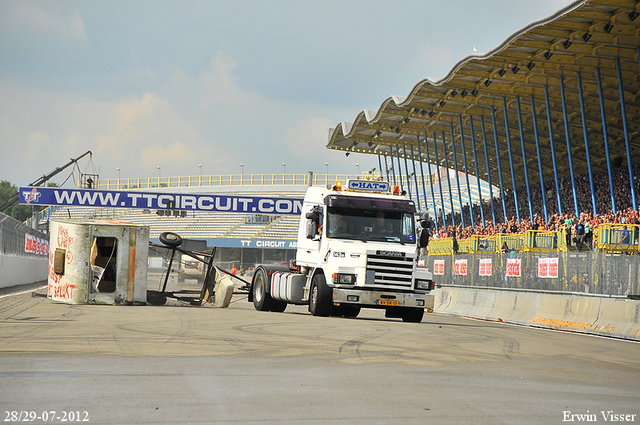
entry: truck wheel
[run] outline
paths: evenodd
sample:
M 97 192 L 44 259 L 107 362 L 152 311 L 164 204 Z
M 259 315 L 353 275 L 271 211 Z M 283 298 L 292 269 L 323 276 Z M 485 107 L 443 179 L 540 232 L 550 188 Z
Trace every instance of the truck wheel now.
M 343 316 L 347 318 L 356 318 L 359 314 L 362 308 L 356 305 L 343 305 Z
M 316 274 L 312 280 L 309 301 L 309 310 L 313 316 L 321 316 L 326 317 L 331 314 L 332 306 L 332 294 L 331 290 L 327 285 L 323 274 Z
M 267 294 L 268 278 L 266 273 L 263 268 L 258 268 L 254 276 L 252 286 L 253 303 L 256 310 L 261 311 L 269 311 L 273 306 L 274 301 L 268 293 Z
M 164 232 L 159 235 L 159 239 L 161 243 L 167 246 L 172 247 L 177 247 L 181 245 L 183 240 L 182 241 L 182 237 L 175 233 L 171 232 Z
M 284 312 L 287 306 L 287 302 L 272 299 L 273 304 L 271 308 L 270 307 L 270 311 L 275 312 Z
M 424 308 L 405 308 L 402 314 L 402 318 L 403 322 L 420 323 L 422 320 L 424 313 Z

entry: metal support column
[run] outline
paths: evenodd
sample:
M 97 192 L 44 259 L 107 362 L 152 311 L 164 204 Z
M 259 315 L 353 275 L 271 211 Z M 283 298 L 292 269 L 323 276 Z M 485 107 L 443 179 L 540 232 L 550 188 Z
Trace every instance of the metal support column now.
M 628 126 L 627 123 L 626 110 L 622 77 L 619 57 L 616 57 L 616 66 L 621 105 L 621 109 L 625 139 L 628 168 L 630 183 L 630 191 L 632 199 L 634 211 L 637 211 L 637 204 L 635 194 L 633 170 L 632 166 L 630 150 Z
M 451 182 L 449 172 L 450 170 L 448 161 L 448 157 L 446 148 L 445 135 L 443 130 L 441 133 L 443 144 L 444 156 L 445 162 L 445 166 L 447 169 L 447 177 L 449 196 L 451 212 L 452 223 L 455 228 L 455 211 L 453 205 L 453 198 L 451 188 Z M 435 132 L 434 135 L 435 137 Z
M 380 154 L 376 155 L 378 156 L 379 168 L 381 178 L 382 176 L 382 165 L 381 161 Z
M 556 157 L 555 153 L 553 137 L 553 130 L 549 98 L 548 90 L 548 86 L 545 85 L 545 102 L 547 113 L 548 126 L 550 146 L 552 155 L 553 166 L 554 172 L 554 176 L 556 191 L 558 214 L 561 215 L 562 213 L 562 207 L 560 195 L 559 183 L 558 178 Z
M 497 130 L 495 112 L 495 107 L 491 106 L 492 117 L 492 121 L 494 137 L 496 154 L 496 160 L 498 167 L 498 172 L 500 184 L 501 197 L 503 210 L 503 219 L 505 224 L 507 223 L 508 219 L 507 219 L 505 198 L 505 194 L 502 175 L 501 171 L 500 154 L 499 150 Z
M 433 217 L 435 218 L 436 226 L 436 231 L 438 230 L 437 221 L 437 213 L 435 204 L 435 200 L 431 176 L 431 168 L 429 158 L 426 134 L 425 131 L 425 146 L 427 150 L 427 163 L 429 166 L 429 177 L 431 190 L 432 200 L 432 204 L 434 211 Z M 427 199 L 425 181 L 423 164 L 421 151 L 419 139 L 419 136 L 415 136 L 417 137 L 417 142 L 418 152 L 420 160 L 420 168 L 422 179 L 423 192 L 423 196 L 425 201 L 425 209 L 428 213 Z
M 470 127 L 471 137 L 473 145 L 474 161 L 478 190 L 479 198 L 480 202 L 479 202 L 482 225 L 485 229 L 484 208 L 483 197 L 480 178 L 476 149 L 475 131 L 473 123 L 473 116 L 469 114 Z
M 572 161 L 572 157 L 570 141 L 569 129 L 569 125 L 566 104 L 566 100 L 564 86 L 564 79 L 562 75 L 560 75 L 560 81 L 561 99 L 563 111 L 563 115 L 567 148 L 568 159 L 570 170 L 572 189 L 574 204 L 574 208 L 575 216 L 579 218 L 579 207 L 577 203 L 577 195 Z
M 401 191 L 404 191 L 403 184 L 403 180 L 401 164 L 400 160 L 398 144 L 396 144 L 396 153 L 398 164 L 398 178 L 400 182 L 400 187 Z
M 472 210 L 473 205 L 472 198 L 469 181 L 469 177 L 466 156 L 466 148 L 464 140 L 463 127 L 462 116 L 463 115 L 459 114 L 460 132 L 461 142 L 463 157 L 463 162 L 465 173 L 466 182 L 468 194 L 469 206 L 469 212 L 470 216 L 471 226 L 473 228 L 475 227 L 474 223 L 473 212 L 473 208 Z
M 389 156 L 391 160 L 391 168 L 393 179 L 393 184 L 396 185 L 395 171 L 393 169 L 393 159 L 392 155 L 391 148 L 389 149 L 390 153 Z M 387 155 L 384 156 L 385 163 L 385 167 L 388 181 L 392 181 L 389 178 L 389 167 L 387 159 Z
M 527 166 L 525 146 L 524 141 L 524 133 L 522 121 L 521 105 L 520 101 L 519 96 L 516 96 L 518 118 L 521 146 L 523 162 L 524 170 L 525 183 L 527 191 L 529 214 L 530 212 L 530 220 L 533 225 L 534 220 L 531 196 L 528 175 L 528 170 Z
M 484 117 L 485 116 L 481 115 L 481 125 L 483 141 L 484 146 L 485 160 L 487 176 L 487 180 L 489 187 L 490 198 L 490 202 L 492 214 L 493 225 L 496 226 L 496 221 L 494 201 L 492 183 L 491 175 L 491 171 L 489 167 L 489 161 L 487 144 L 485 123 L 484 122 Z M 495 156 L 499 164 L 498 154 Z
M 412 165 L 414 177 L 415 187 L 416 197 L 418 208 L 419 210 L 420 208 L 420 199 L 419 192 L 418 179 L 416 171 L 415 162 L 413 151 L 413 149 L 411 146 L 411 155 Z M 426 209 L 426 197 L 424 197 L 425 201 L 425 211 Z
M 437 151 L 437 147 L 435 135 L 435 131 L 433 134 L 434 142 L 434 148 L 436 168 L 436 174 L 438 177 L 439 190 L 441 203 L 441 209 L 443 221 L 443 225 L 446 230 L 446 219 L 443 193 L 442 190 L 442 184 L 439 172 L 440 168 Z M 435 210 L 435 197 L 433 187 L 432 175 L 431 171 L 431 167 L 429 164 L 429 172 L 431 187 L 433 203 L 434 203 L 434 212 Z M 424 130 L 426 152 L 427 154 L 427 163 L 431 164 L 430 163 L 428 148 L 428 141 L 427 132 Z M 434 216 L 437 222 L 437 212 Z
M 455 137 L 454 132 L 453 125 L 450 121 L 450 130 L 452 141 L 453 160 L 454 164 L 454 169 L 456 176 L 456 183 L 458 191 L 458 196 L 460 204 L 461 221 L 464 229 L 466 225 L 464 217 L 463 203 L 460 186 L 458 169 L 457 166 L 457 159 L 455 143 Z
M 536 149 L 538 161 L 539 173 L 540 178 L 541 192 L 543 203 L 544 219 L 546 224 L 548 221 L 548 214 L 546 200 L 546 192 L 545 188 L 543 170 L 541 157 L 540 150 L 539 135 L 537 129 L 537 119 L 536 114 L 535 103 L 533 93 L 530 97 L 532 111 L 532 115 L 535 141 L 536 141 Z
M 580 105 L 582 117 L 583 135 L 585 144 L 586 156 L 588 168 L 589 179 L 591 192 L 592 208 L 593 213 L 594 217 L 597 214 L 594 185 L 593 181 L 593 177 L 590 158 L 586 118 L 584 99 L 582 87 L 582 81 L 580 72 L 577 73 L 578 83 L 578 89 L 580 101 Z
M 410 173 L 409 173 L 407 157 L 406 148 L 406 144 L 403 144 L 403 154 L 405 166 L 405 170 L 407 178 L 407 182 L 409 198 L 410 199 L 412 198 L 411 185 Z
M 519 225 L 521 221 L 520 218 L 518 200 L 517 196 L 515 176 L 514 172 L 512 150 L 510 140 L 510 134 L 508 120 L 508 113 L 507 106 L 506 97 L 503 97 L 503 103 L 505 126 L 505 130 L 507 142 L 508 151 L 510 167 L 512 182 L 513 198 L 514 198 L 517 222 Z
M 601 79 L 600 68 L 596 67 L 596 72 L 599 95 L 602 122 L 603 130 L 603 134 L 606 156 L 610 193 L 612 210 L 614 214 L 617 213 L 616 208 L 613 184 L 612 175 L 612 171 L 609 150 L 609 146 L 607 130 L 606 117 L 603 93 Z

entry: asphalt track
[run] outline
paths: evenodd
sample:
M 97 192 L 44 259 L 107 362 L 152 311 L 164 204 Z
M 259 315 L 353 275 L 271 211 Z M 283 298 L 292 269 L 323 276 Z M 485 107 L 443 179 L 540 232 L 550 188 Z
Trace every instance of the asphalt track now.
M 385 318 L 381 311 L 366 310 L 356 319 L 311 317 L 304 307 L 289 307 L 285 313 L 257 313 L 243 295 L 235 295 L 229 308 L 197 307 L 173 301 L 164 306 L 109 306 L 60 304 L 27 292 L 0 297 L 0 422 L 13 423 L 11 412 L 33 412 L 37 419 L 29 423 L 43 423 L 44 411 L 49 417 L 48 423 L 63 423 L 72 416 L 93 424 L 434 424 L 562 424 L 580 417 L 605 422 L 602 412 L 612 411 L 640 423 L 640 343 L 429 314 L 418 325 Z

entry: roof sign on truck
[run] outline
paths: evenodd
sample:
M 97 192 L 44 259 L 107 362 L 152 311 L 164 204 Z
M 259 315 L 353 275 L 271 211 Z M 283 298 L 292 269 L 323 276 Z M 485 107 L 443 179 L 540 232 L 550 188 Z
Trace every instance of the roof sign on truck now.
M 381 181 L 357 180 L 348 180 L 348 189 L 351 190 L 364 191 L 385 192 L 389 192 L 390 188 L 390 183 Z

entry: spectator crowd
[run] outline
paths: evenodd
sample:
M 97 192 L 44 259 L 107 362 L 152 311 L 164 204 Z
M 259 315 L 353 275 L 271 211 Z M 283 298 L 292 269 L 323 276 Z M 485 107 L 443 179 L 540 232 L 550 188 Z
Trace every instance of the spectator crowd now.
M 472 208 L 474 220 L 472 227 L 471 214 L 467 205 L 463 208 L 464 224 L 460 212 L 446 214 L 446 225 L 443 225 L 442 216 L 438 217 L 438 226 L 431 228 L 432 238 L 446 238 L 464 239 L 476 235 L 493 236 L 500 233 L 515 233 L 522 234 L 529 230 L 548 231 L 565 231 L 568 246 L 574 243 L 592 246 L 594 230 L 603 224 L 640 225 L 640 208 L 633 210 L 628 169 L 619 161 L 615 161 L 612 176 L 616 213 L 613 212 L 608 173 L 604 171 L 593 174 L 593 197 L 588 176 L 578 176 L 574 178 L 579 214 L 575 213 L 573 192 L 571 178 L 562 179 L 559 184 L 562 213 L 558 211 L 555 182 L 545 182 L 545 194 L 548 220 L 545 220 L 543 194 L 540 184 L 530 186 L 532 218 L 529 213 L 528 194 L 526 186 L 518 189 L 516 193 L 518 203 L 519 223 L 516 217 L 516 203 L 512 191 L 504 191 L 507 220 L 502 213 L 502 201 L 499 197 L 493 200 L 494 212 L 491 211 L 491 201 L 481 205 L 474 204 Z M 640 166 L 636 165 L 633 168 L 635 192 L 640 192 L 640 186 L 636 177 L 640 171 Z M 594 215 L 592 198 L 594 198 L 596 206 Z M 496 224 L 492 220 L 495 213 Z

